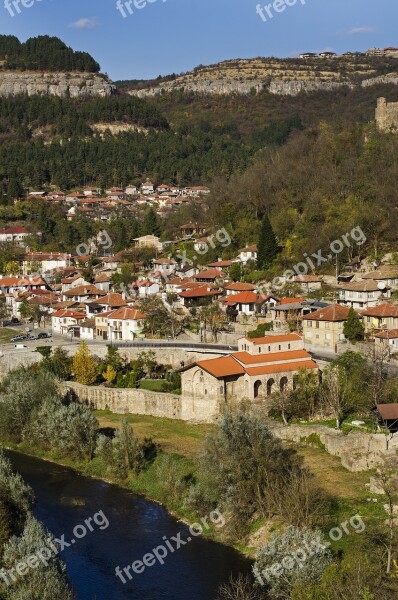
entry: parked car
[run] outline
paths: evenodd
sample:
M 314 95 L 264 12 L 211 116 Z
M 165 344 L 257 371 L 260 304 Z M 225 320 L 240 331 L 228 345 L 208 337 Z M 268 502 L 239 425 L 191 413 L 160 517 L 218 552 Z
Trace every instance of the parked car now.
M 26 336 L 24 335 L 17 335 L 10 339 L 12 340 L 9 341 L 14 342 L 22 340 L 25 340 L 26 338 Z
M 34 335 L 30 335 L 25 339 L 28 341 L 34 341 L 39 339 L 39 337 Z
M 37 337 L 37 339 L 47 339 L 52 337 L 52 334 L 50 333 L 44 332 L 40 332 Z

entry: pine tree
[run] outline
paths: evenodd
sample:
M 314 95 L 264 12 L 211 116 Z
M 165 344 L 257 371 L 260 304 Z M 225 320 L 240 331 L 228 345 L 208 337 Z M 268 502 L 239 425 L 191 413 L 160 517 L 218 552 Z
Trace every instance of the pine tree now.
M 257 265 L 259 270 L 263 270 L 269 268 L 278 253 L 278 245 L 277 240 L 268 216 L 264 215 L 259 238 L 258 246 Z
M 149 208 L 145 216 L 143 224 L 143 235 L 152 235 L 159 236 L 161 231 L 156 213 L 153 208 Z
M 97 370 L 95 362 L 91 355 L 87 345 L 85 341 L 81 342 L 77 351 L 73 359 L 72 370 L 75 376 L 77 382 L 85 385 L 89 385 L 95 382 L 97 377 Z
M 343 330 L 344 336 L 350 341 L 354 342 L 363 339 L 364 333 L 364 326 L 360 318 L 353 308 L 350 308 L 347 319 L 344 323 Z

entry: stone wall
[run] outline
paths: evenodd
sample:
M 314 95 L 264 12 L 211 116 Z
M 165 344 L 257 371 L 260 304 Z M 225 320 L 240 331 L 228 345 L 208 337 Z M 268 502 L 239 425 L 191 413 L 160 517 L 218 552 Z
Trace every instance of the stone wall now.
M 218 418 L 220 409 L 217 401 L 210 399 L 203 400 L 170 394 L 137 389 L 120 389 L 95 386 L 86 386 L 73 382 L 65 382 L 60 384 L 63 391 L 72 390 L 76 393 L 80 401 L 97 410 L 109 410 L 118 414 L 133 414 L 176 419 L 198 423 L 212 423 Z
M 374 468 L 383 463 L 384 458 L 390 456 L 396 456 L 398 447 L 398 436 L 390 440 L 387 448 L 387 437 L 383 434 L 370 434 L 358 431 L 345 435 L 340 431 L 334 430 L 324 426 L 311 425 L 307 426 L 296 425 L 284 426 L 269 420 L 269 426 L 273 433 L 280 439 L 297 442 L 301 441 L 313 434 L 317 435 L 329 454 L 340 457 L 342 465 L 349 470 L 354 472 L 365 471 Z
M 388 103 L 385 98 L 378 98 L 377 106 L 376 111 L 376 122 L 379 129 L 384 132 L 391 132 L 398 133 L 398 103 Z

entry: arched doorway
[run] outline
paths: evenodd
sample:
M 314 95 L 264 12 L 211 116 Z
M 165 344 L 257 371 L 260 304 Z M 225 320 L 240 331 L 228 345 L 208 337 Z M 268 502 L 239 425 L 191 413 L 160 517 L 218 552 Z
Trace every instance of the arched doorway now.
M 273 379 L 269 379 L 267 382 L 267 396 L 270 396 L 272 393 L 273 385 L 275 384 L 275 380 Z
M 288 378 L 285 376 L 281 378 L 280 383 L 280 390 L 282 393 L 286 391 L 287 390 L 288 382 Z
M 255 382 L 254 387 L 254 397 L 255 399 L 262 396 L 261 395 L 262 382 L 259 380 Z

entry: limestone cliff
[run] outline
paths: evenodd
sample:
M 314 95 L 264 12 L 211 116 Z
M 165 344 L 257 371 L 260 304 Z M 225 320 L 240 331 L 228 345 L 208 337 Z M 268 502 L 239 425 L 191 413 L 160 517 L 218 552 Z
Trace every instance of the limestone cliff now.
M 74 72 L 67 73 L 26 71 L 25 72 L 11 71 L 0 71 L 0 97 L 11 97 L 23 94 L 31 96 L 36 94 L 63 97 L 80 98 L 107 97 L 112 95 L 116 90 L 115 86 L 104 76 L 99 74 Z

